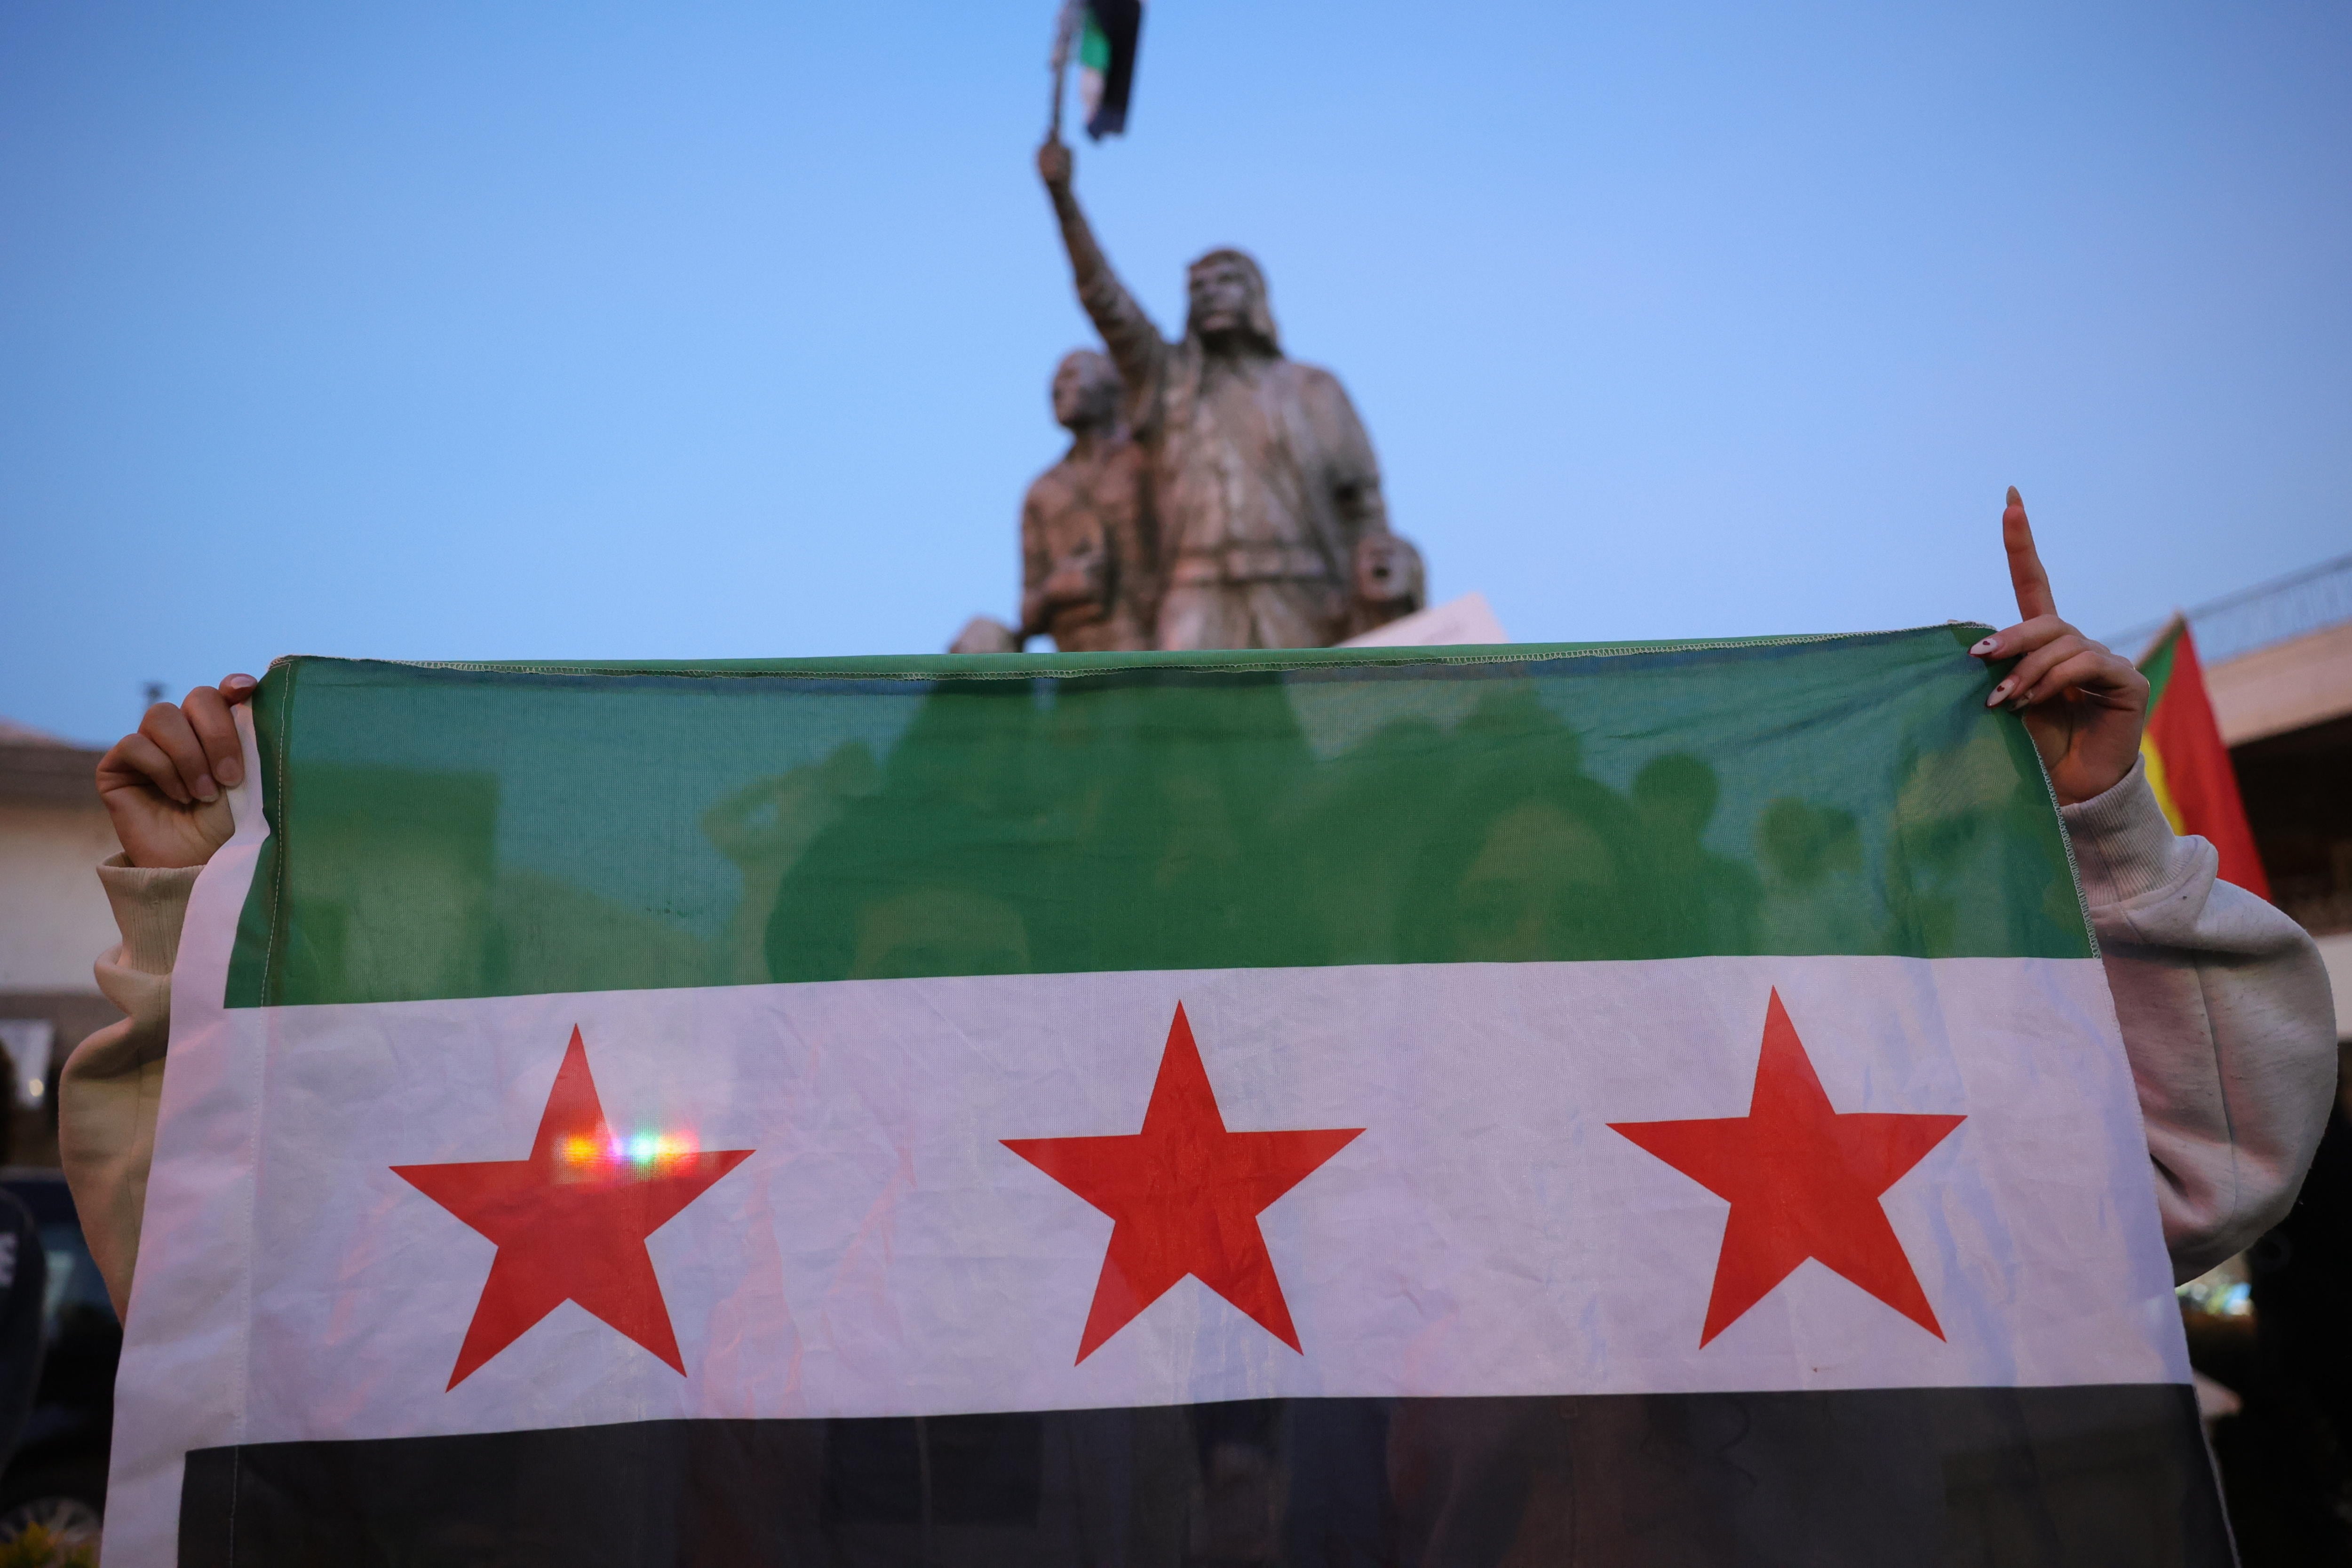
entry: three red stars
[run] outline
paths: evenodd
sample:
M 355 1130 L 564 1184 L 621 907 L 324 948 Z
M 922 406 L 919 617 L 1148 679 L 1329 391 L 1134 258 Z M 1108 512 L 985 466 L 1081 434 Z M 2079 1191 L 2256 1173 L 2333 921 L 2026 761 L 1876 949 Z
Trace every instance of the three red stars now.
M 1941 1329 L 1879 1199 L 1965 1119 L 1958 1115 L 1835 1112 L 1776 989 L 1771 993 L 1748 1115 L 1736 1118 L 1612 1123 L 1612 1129 L 1730 1204 L 1700 1342 L 1706 1345 L 1809 1258 L 1814 1258 L 1941 1339 Z M 394 1172 L 498 1247 L 448 1383 L 452 1389 L 565 1301 L 573 1300 L 682 1373 L 685 1368 L 645 1240 L 754 1151 L 634 1152 L 614 1141 L 595 1091 L 580 1031 L 574 1028 L 527 1159 L 393 1167 Z M 1302 1348 L 1257 1216 L 1360 1134 L 1362 1128 L 1236 1132 L 1227 1130 L 1184 1011 L 1177 1005 L 1139 1133 L 1004 1140 L 1005 1146 L 1112 1219 L 1113 1228 L 1077 1352 L 1080 1363 L 1189 1274 L 1297 1352 Z
M 1965 1118 L 1958 1115 L 1834 1112 L 1776 989 L 1770 996 L 1750 1110 L 1744 1118 L 1614 1123 L 1612 1128 L 1731 1204 L 1700 1342 L 1708 1343 L 1809 1258 L 1814 1258 L 1938 1337 L 1941 1328 L 1878 1200 Z
M 1076 1359 L 1080 1363 L 1187 1275 L 1196 1278 L 1295 1351 L 1302 1350 L 1256 1216 L 1358 1136 L 1363 1129 L 1237 1132 L 1226 1129 L 1181 1004 L 1178 1005 L 1139 1134 L 1003 1140 L 1005 1145 L 1115 1221 Z
M 565 1301 L 572 1300 L 683 1374 L 684 1365 L 645 1240 L 753 1152 L 749 1150 L 691 1152 L 630 1149 L 615 1142 L 593 1083 L 580 1031 L 575 1026 L 546 1105 L 530 1156 L 523 1160 L 398 1166 L 394 1171 L 499 1247 L 447 1384 L 451 1389 Z

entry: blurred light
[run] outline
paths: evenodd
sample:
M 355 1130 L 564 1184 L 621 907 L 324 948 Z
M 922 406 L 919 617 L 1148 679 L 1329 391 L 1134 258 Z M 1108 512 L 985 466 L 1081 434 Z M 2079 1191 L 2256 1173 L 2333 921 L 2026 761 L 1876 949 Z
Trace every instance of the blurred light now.
M 2230 1259 L 2210 1271 L 2176 1288 L 2176 1295 L 2186 1310 L 2212 1317 L 2238 1318 L 2252 1317 L 2254 1312 L 2249 1271 L 2243 1254 Z
M 562 1162 L 584 1176 L 597 1173 L 613 1174 L 619 1168 L 634 1168 L 637 1173 L 653 1174 L 671 1162 L 694 1158 L 699 1143 L 691 1132 L 640 1131 L 632 1134 L 610 1133 L 603 1140 L 579 1133 L 563 1136 L 557 1148 Z

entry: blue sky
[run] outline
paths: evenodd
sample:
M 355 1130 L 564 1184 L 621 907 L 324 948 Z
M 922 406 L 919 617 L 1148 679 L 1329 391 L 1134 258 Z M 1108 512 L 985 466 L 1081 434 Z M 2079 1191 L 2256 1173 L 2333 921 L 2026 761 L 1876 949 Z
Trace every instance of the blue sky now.
M 0 714 L 95 742 L 133 722 L 143 679 L 183 687 L 291 651 L 425 658 L 745 657 L 937 650 L 971 612 L 1012 610 L 1021 489 L 1059 450 L 1044 389 L 1055 358 L 1087 337 L 1034 174 L 1053 5 L 768 5 L 161 6 L 17 0 L 0 14 Z M 1339 373 L 1376 440 L 1397 525 L 1423 546 L 1438 597 L 1483 589 L 1517 638 L 1577 640 L 1857 629 L 2009 614 L 1996 529 L 2003 486 L 2024 489 L 2070 616 L 2111 630 L 2352 548 L 2352 14 L 2336 3 L 2260 6 L 1402 5 L 1153 0 L 1128 139 L 1079 149 L 1078 187 L 1115 261 L 1165 326 L 1178 321 L 1182 263 L 1212 244 L 1242 244 L 1265 263 L 1287 348 Z

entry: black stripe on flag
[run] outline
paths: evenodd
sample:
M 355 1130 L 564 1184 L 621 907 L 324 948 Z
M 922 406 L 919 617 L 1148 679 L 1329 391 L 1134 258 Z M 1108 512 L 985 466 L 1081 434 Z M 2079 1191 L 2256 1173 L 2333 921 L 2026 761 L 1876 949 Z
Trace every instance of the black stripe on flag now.
M 1290 1564 L 2230 1564 L 2231 1544 L 2189 1389 L 2175 1384 L 1520 1398 L 1285 1400 L 1174 1407 L 883 1419 L 670 1421 L 421 1438 L 262 1444 L 191 1453 L 184 1470 L 178 1559 L 184 1568 L 435 1563 L 698 1565 L 832 1564 L 845 1568 L 1026 1568 L 1226 1562 Z
M 1087 8 L 1108 46 L 1108 59 L 1103 68 L 1101 96 L 1087 118 L 1086 128 L 1091 140 L 1124 132 L 1143 15 L 1143 0 L 1087 0 Z

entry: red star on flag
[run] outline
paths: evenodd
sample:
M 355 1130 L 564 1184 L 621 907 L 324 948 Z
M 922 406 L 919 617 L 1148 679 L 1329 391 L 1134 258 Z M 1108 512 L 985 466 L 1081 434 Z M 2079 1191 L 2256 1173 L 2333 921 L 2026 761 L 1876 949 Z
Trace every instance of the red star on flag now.
M 530 1154 L 524 1160 L 397 1166 L 392 1170 L 492 1242 L 498 1249 L 448 1383 L 451 1389 L 566 1300 L 572 1300 L 684 1374 L 685 1369 L 645 1240 L 754 1151 L 693 1152 L 671 1147 L 666 1139 L 615 1140 L 602 1110 L 576 1026 L 545 1107 Z
M 1703 1348 L 1810 1258 L 1819 1261 L 1941 1339 L 1941 1330 L 1879 1198 L 1965 1119 L 1959 1115 L 1834 1112 L 1776 989 L 1771 992 L 1749 1113 L 1747 1117 L 1609 1124 L 1619 1132 L 1731 1204 L 1700 1342 Z
M 1078 1363 L 1188 1275 L 1194 1277 L 1297 1352 L 1301 1347 L 1256 1216 L 1360 1134 L 1363 1129 L 1237 1132 L 1227 1131 L 1181 1005 L 1178 1004 L 1139 1134 L 1004 1140 L 1005 1145 L 1115 1221 L 1076 1359 Z

